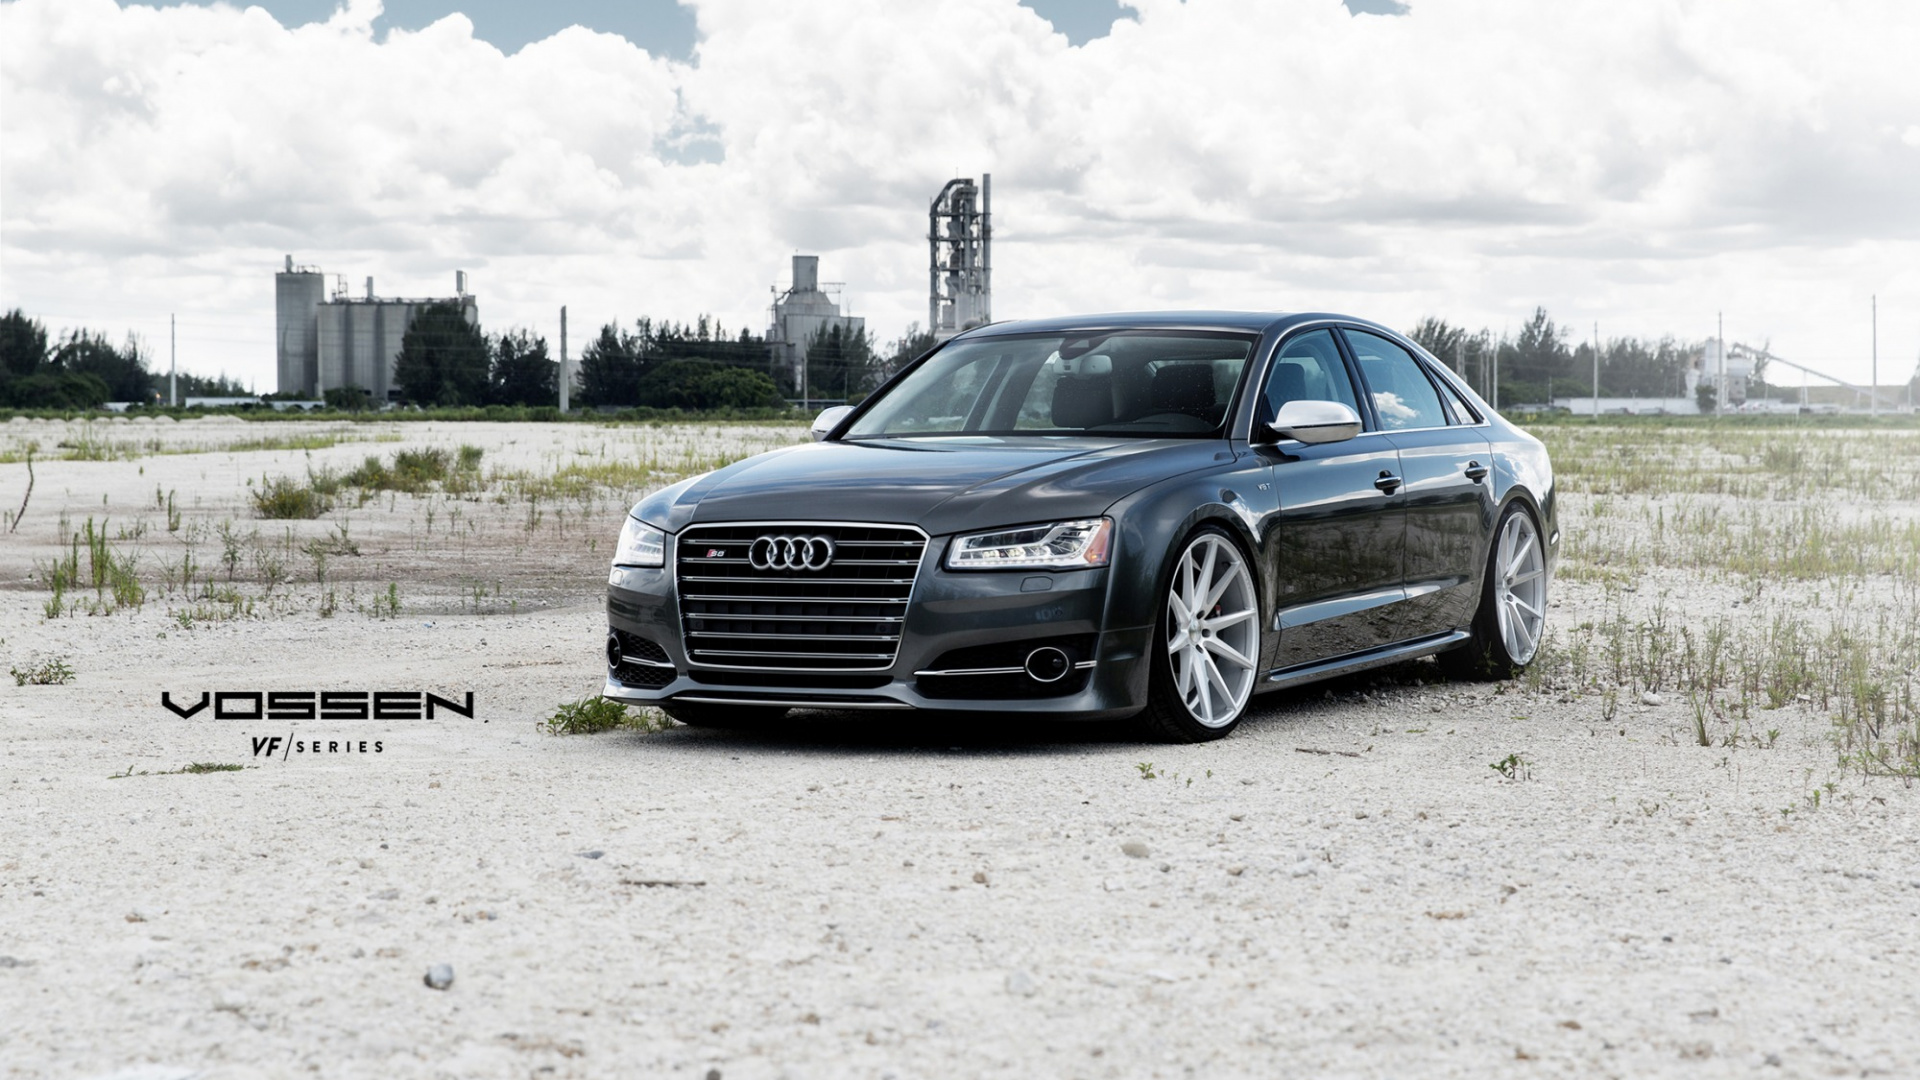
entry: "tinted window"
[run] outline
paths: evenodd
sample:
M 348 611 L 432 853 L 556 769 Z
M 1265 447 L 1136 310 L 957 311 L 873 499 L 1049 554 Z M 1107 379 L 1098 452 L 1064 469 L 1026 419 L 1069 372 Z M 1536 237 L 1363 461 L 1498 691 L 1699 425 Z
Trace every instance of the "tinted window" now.
M 1348 372 L 1330 329 L 1319 329 L 1289 339 L 1276 356 L 1265 389 L 1265 419 L 1272 419 L 1286 402 L 1296 400 L 1321 400 L 1342 403 L 1360 413 Z
M 1346 330 L 1346 335 L 1370 390 L 1375 410 L 1384 431 L 1446 426 L 1447 422 L 1437 391 L 1417 362 L 1407 351 L 1385 338 L 1364 331 Z
M 1476 410 L 1444 379 L 1434 379 L 1446 399 L 1454 415 L 1454 423 L 1468 425 L 1478 423 L 1480 418 Z
M 957 342 L 926 360 L 897 383 L 853 424 L 845 438 L 1010 434 L 1132 436 L 1201 436 L 1219 432 L 1255 340 L 1247 335 L 1193 331 L 1130 330 L 1113 332 L 994 337 Z

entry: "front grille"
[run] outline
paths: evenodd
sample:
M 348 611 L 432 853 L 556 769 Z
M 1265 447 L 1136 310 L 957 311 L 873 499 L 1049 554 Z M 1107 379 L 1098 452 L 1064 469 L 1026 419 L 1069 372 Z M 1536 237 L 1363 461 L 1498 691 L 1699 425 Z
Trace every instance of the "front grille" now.
M 884 525 L 774 522 L 691 526 L 676 541 L 675 572 L 688 662 L 697 666 L 771 672 L 887 671 L 894 663 L 917 571 L 928 539 L 916 528 Z M 755 569 L 748 557 L 752 543 L 763 536 L 826 537 L 835 545 L 831 560 L 819 569 Z

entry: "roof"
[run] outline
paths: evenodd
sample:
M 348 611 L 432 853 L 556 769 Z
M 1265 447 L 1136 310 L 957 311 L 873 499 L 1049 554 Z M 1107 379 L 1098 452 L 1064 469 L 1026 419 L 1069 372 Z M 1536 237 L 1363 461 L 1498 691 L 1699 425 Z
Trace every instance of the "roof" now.
M 1292 323 L 1328 319 L 1372 325 L 1369 320 L 1324 313 L 1245 312 L 1200 310 L 1194 311 L 1121 312 L 1047 318 L 996 323 L 969 331 L 963 336 L 970 338 L 1035 333 L 1060 333 L 1076 331 L 1105 331 L 1127 329 L 1183 329 L 1220 330 L 1259 333 L 1283 329 Z

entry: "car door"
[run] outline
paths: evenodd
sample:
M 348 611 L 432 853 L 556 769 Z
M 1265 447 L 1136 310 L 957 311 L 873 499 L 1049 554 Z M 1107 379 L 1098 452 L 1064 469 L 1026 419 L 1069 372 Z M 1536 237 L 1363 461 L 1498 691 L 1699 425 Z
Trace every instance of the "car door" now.
M 1406 523 L 1397 496 L 1398 448 L 1376 433 L 1365 433 L 1351 440 L 1314 445 L 1287 438 L 1257 448 L 1268 460 L 1279 507 L 1265 549 L 1275 593 L 1276 669 L 1293 668 L 1387 644 L 1395 638 L 1392 611 L 1404 595 L 1400 552 Z M 1280 345 L 1268 370 L 1258 419 L 1270 420 L 1287 400 L 1304 399 L 1338 401 L 1354 409 L 1364 420 L 1368 415 L 1332 328 L 1322 327 L 1295 334 Z
M 1410 640 L 1465 627 L 1471 620 L 1479 597 L 1486 538 L 1495 508 L 1488 478 L 1492 461 L 1483 423 L 1457 395 L 1445 392 L 1444 383 L 1405 347 L 1380 334 L 1347 326 L 1341 330 L 1354 357 L 1385 438 L 1398 449 L 1402 486 L 1398 495 L 1406 517 L 1402 579 L 1406 597 L 1395 612 L 1395 639 Z

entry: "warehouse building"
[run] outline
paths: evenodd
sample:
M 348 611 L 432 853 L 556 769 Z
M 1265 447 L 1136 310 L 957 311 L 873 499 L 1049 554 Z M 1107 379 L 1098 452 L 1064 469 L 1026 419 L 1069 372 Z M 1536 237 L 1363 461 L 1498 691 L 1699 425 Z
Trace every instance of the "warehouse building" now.
M 344 278 L 339 278 L 331 298 L 326 295 L 325 276 L 318 268 L 297 266 L 289 254 L 283 271 L 276 274 L 278 392 L 318 398 L 331 389 L 356 386 L 369 392 L 376 404 L 398 399 L 398 389 L 393 372 L 406 331 L 419 312 L 436 303 L 458 304 L 469 324 L 478 325 L 477 298 L 467 292 L 465 271 L 456 271 L 455 296 L 442 298 L 382 298 L 375 295 L 373 278 L 367 278 L 364 298 L 347 296 Z

